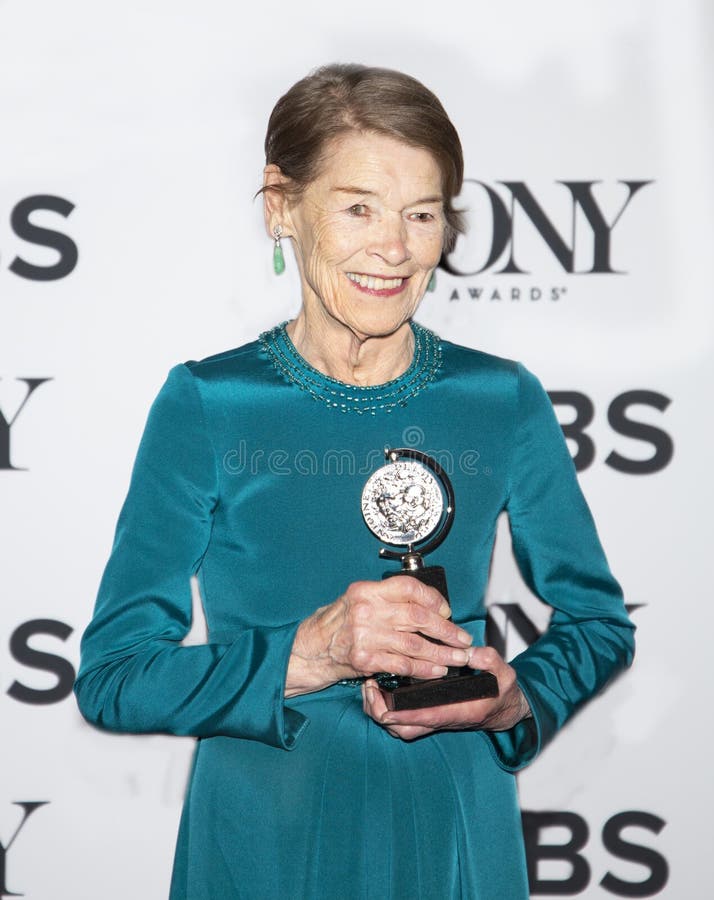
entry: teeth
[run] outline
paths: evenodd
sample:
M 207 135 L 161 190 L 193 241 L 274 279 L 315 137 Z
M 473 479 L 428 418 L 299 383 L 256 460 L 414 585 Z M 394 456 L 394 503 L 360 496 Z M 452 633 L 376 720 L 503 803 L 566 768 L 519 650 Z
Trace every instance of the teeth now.
M 385 279 L 377 276 L 353 273 L 346 273 L 349 279 L 361 287 L 379 291 L 384 290 L 389 290 L 401 286 L 404 279 L 402 278 Z

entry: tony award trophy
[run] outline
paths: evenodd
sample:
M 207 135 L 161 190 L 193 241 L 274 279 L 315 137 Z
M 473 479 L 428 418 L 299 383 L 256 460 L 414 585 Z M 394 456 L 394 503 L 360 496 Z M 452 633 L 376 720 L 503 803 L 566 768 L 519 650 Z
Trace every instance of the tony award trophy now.
M 365 485 L 362 495 L 362 511 L 367 526 L 383 542 L 405 548 L 398 551 L 382 548 L 379 552 L 382 558 L 401 561 L 402 569 L 384 573 L 383 578 L 399 575 L 409 575 L 437 589 L 449 601 L 445 571 L 442 566 L 425 566 L 423 556 L 438 547 L 448 535 L 455 515 L 455 498 L 450 480 L 436 460 L 412 448 L 386 449 L 387 464 L 372 474 Z M 389 710 L 416 709 L 498 696 L 498 685 L 494 674 L 465 667 L 450 667 L 444 677 L 426 680 L 384 673 L 375 676 Z

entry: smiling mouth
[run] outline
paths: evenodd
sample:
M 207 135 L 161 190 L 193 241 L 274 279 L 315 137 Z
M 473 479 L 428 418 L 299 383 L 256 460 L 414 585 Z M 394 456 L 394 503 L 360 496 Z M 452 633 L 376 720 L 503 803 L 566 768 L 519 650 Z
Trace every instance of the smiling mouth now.
M 374 291 L 389 291 L 401 288 L 402 284 L 408 279 L 404 278 L 384 278 L 365 274 L 348 272 L 346 277 L 359 287 Z

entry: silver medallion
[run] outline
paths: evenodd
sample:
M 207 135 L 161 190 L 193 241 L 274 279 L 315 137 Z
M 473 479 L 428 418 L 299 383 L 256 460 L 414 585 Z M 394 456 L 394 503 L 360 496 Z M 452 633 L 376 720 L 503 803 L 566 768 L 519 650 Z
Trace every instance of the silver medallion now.
M 444 504 L 438 480 L 430 471 L 418 462 L 399 460 L 384 466 L 372 474 L 363 488 L 361 504 L 364 519 L 371 531 L 384 542 L 396 545 L 410 545 L 426 538 L 435 530 L 441 519 Z

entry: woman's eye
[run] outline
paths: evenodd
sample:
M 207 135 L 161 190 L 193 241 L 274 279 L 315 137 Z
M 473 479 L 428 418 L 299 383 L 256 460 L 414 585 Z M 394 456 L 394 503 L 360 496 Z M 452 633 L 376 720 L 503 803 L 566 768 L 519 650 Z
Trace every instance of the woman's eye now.
M 363 216 L 367 214 L 367 209 L 366 205 L 362 204 L 355 204 L 350 207 L 348 211 L 351 215 L 356 216 Z

